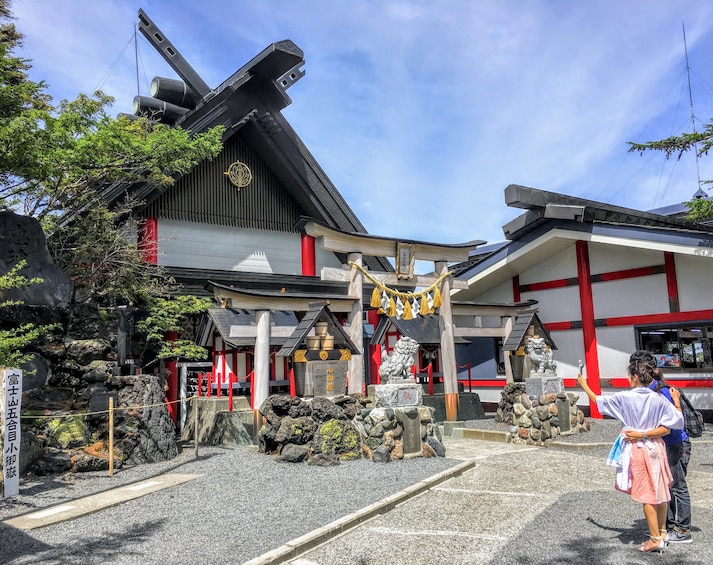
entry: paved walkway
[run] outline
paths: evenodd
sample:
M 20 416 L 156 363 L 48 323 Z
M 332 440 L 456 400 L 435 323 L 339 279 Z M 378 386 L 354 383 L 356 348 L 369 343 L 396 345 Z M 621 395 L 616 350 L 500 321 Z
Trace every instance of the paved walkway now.
M 342 563 L 406 565 L 541 564 L 624 564 L 647 563 L 713 564 L 713 465 L 705 462 L 689 472 L 695 525 L 692 544 L 671 546 L 663 555 L 641 555 L 634 548 L 647 536 L 641 506 L 613 489 L 613 468 L 605 466 L 601 447 L 593 453 L 582 445 L 569 449 L 537 448 L 466 439 L 444 438 L 449 456 L 473 462 L 473 467 L 343 534 L 288 561 L 294 565 L 330 565 Z M 706 443 L 695 446 L 694 452 L 709 462 L 713 445 Z M 277 562 L 257 559 L 250 563 Z

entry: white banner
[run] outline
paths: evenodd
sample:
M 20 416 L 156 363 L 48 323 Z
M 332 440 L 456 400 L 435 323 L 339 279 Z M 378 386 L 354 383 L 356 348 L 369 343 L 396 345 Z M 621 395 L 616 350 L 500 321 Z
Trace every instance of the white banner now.
M 22 392 L 22 371 L 15 369 L 7 369 L 2 371 L 2 388 L 0 392 L 0 407 L 2 411 L 3 430 L 2 454 L 3 476 L 3 498 L 19 495 L 19 460 L 21 438 L 20 419 Z

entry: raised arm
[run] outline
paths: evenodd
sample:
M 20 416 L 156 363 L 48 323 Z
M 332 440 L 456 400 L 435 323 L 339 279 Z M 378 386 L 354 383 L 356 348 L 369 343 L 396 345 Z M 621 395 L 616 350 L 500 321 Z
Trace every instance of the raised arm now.
M 585 378 L 580 372 L 577 377 L 578 383 L 587 395 L 592 402 L 596 403 L 596 394 L 589 386 Z

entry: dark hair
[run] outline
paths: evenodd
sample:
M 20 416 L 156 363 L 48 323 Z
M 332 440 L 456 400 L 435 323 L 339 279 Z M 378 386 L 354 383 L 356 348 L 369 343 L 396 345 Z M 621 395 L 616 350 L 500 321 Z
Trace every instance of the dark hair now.
M 656 370 L 649 363 L 641 361 L 633 361 L 629 364 L 628 371 L 630 375 L 638 377 L 639 381 L 642 385 L 648 386 L 654 381 L 654 374 Z
M 638 350 L 631 354 L 629 361 L 630 361 L 629 370 L 630 374 L 638 376 L 640 381 L 643 384 L 649 384 L 654 380 L 658 381 L 657 382 L 655 389 L 657 393 L 665 383 L 662 372 L 658 369 L 658 364 L 654 355 L 647 351 L 643 350 Z M 636 372 L 632 372 L 632 367 L 635 364 L 646 365 L 652 370 L 651 380 L 647 383 L 642 382 L 642 375 Z
M 656 359 L 654 355 L 648 351 L 644 350 L 638 350 L 630 355 L 629 362 L 640 361 L 648 364 L 654 368 L 658 367 Z

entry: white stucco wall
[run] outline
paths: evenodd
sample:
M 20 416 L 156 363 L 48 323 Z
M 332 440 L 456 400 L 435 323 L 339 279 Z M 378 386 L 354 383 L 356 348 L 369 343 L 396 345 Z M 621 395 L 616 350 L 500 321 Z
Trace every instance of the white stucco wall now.
M 619 327 L 600 327 L 596 328 L 597 343 L 597 351 L 599 358 L 599 367 L 601 380 L 604 382 L 608 379 L 626 377 L 629 357 L 636 349 L 636 340 L 634 330 L 632 326 L 623 326 Z
M 577 329 L 572 330 L 554 331 L 549 333 L 558 350 L 553 351 L 553 357 L 557 364 L 557 374 L 565 378 L 575 378 L 578 371 L 578 360 L 584 361 L 584 347 L 582 337 L 581 330 Z
M 679 303 L 681 311 L 713 309 L 713 258 L 681 255 L 677 254 L 675 258 L 679 296 Z
M 577 277 L 577 268 L 575 246 L 572 246 L 537 265 L 527 270 L 520 273 L 519 280 L 520 284 L 528 284 L 559 279 Z
M 476 299 L 478 302 L 491 303 L 513 303 L 513 291 L 512 282 L 508 281 L 482 294 Z M 459 300 L 458 294 L 453 299 Z
M 663 252 L 644 249 L 634 249 L 630 247 L 598 243 L 589 243 L 588 248 L 589 248 L 590 270 L 593 275 L 608 272 L 625 270 L 664 264 L 664 256 Z
M 301 246 L 299 234 L 258 230 L 247 230 L 224 226 L 219 226 L 169 220 L 159 220 L 158 232 L 159 244 L 158 263 L 163 266 L 186 267 L 275 274 L 284 274 L 297 275 L 301 274 Z M 318 271 L 323 266 L 338 267 L 342 264 L 333 253 L 324 251 L 317 243 L 315 251 Z
M 658 274 L 649 276 L 594 283 L 592 285 L 595 318 L 605 318 L 662 313 L 668 313 L 669 309 L 666 274 Z
M 581 319 L 581 311 L 578 285 L 566 287 L 532 292 L 525 292 L 521 293 L 521 300 L 535 299 L 539 302 L 536 306 L 540 310 L 538 314 L 543 323 L 579 320 Z

